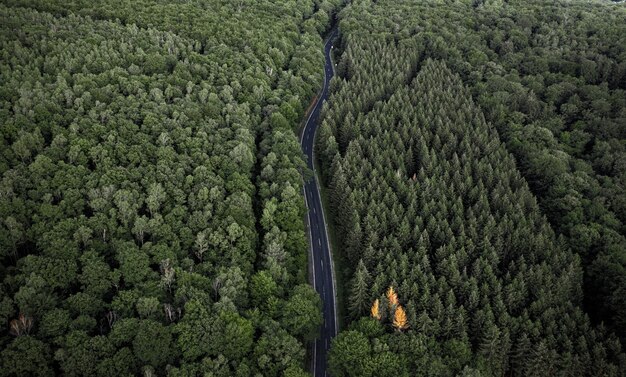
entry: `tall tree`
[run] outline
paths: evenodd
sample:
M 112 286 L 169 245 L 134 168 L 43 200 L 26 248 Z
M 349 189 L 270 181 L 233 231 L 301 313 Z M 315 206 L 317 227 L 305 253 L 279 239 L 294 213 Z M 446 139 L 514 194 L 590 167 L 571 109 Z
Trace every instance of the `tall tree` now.
M 350 295 L 349 307 L 353 318 L 358 318 L 366 312 L 370 305 L 369 285 L 370 279 L 370 275 L 362 259 L 360 260 L 356 269 L 355 274 L 352 280 Z

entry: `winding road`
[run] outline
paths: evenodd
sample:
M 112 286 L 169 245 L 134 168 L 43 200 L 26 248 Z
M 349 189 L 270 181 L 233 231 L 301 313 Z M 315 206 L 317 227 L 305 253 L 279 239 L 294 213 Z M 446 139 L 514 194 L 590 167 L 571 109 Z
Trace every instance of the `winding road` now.
M 309 236 L 310 252 L 309 258 L 311 282 L 322 299 L 323 309 L 323 323 L 319 337 L 315 341 L 313 349 L 312 371 L 314 377 L 327 377 L 327 354 L 330 347 L 330 341 L 337 333 L 337 317 L 336 294 L 333 264 L 331 254 L 326 222 L 316 173 L 313 178 L 305 182 L 304 187 L 305 202 L 308 210 L 307 219 Z M 334 73 L 330 52 L 332 48 L 332 42 L 338 33 L 336 27 L 330 34 L 324 46 L 325 64 L 325 72 L 323 88 L 313 108 L 310 112 L 302 132 L 300 141 L 302 149 L 307 158 L 308 167 L 315 172 L 314 159 L 314 143 L 320 111 L 324 102 L 328 96 L 328 85 Z

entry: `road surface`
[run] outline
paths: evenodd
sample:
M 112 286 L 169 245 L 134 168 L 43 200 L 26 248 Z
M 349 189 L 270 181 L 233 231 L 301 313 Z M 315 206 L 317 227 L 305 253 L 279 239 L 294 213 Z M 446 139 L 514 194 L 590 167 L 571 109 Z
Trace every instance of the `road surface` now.
M 327 226 L 322 204 L 316 174 L 314 177 L 304 184 L 304 194 L 308 212 L 307 217 L 310 247 L 310 254 L 309 259 L 312 284 L 321 297 L 323 306 L 323 323 L 319 337 L 315 342 L 313 350 L 312 370 L 314 377 L 327 377 L 327 353 L 330 347 L 330 341 L 337 333 L 337 323 L 336 292 L 334 280 L 334 273 L 327 230 Z M 336 28 L 331 33 L 324 46 L 325 62 L 325 76 L 323 89 L 308 117 L 301 136 L 301 144 L 303 151 L 307 157 L 309 169 L 314 170 L 314 147 L 315 133 L 317 129 L 320 110 L 328 95 L 328 85 L 334 73 L 330 56 L 333 41 L 337 34 Z

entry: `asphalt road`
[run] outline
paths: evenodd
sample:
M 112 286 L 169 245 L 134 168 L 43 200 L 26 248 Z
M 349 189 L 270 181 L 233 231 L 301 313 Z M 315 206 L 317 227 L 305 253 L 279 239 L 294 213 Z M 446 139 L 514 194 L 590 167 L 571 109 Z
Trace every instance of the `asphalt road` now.
M 323 323 L 320 334 L 314 345 L 312 367 L 313 377 L 322 377 L 327 376 L 327 353 L 330 347 L 330 341 L 337 333 L 336 291 L 333 277 L 334 273 L 327 230 L 327 226 L 320 195 L 317 177 L 315 176 L 304 184 L 304 192 L 308 213 L 307 217 L 310 246 L 310 253 L 309 260 L 312 284 L 321 297 L 323 305 Z M 309 115 L 301 136 L 301 144 L 303 151 L 307 157 L 309 169 L 314 170 L 314 145 L 315 135 L 318 125 L 318 119 L 322 105 L 328 96 L 328 85 L 334 73 L 330 56 L 333 40 L 337 34 L 336 28 L 331 33 L 324 46 L 325 62 L 325 77 L 323 89 Z

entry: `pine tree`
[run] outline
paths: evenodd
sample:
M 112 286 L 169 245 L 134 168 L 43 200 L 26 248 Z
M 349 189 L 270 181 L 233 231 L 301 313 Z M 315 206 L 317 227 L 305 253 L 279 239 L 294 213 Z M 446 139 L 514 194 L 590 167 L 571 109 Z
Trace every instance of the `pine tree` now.
M 524 369 L 527 364 L 530 357 L 531 357 L 530 353 L 532 346 L 530 341 L 526 333 L 523 333 L 516 343 L 513 349 L 513 353 L 511 357 L 511 366 L 513 373 L 517 376 L 521 376 L 525 375 Z
M 352 226 L 351 222 L 353 213 L 352 201 L 350 199 L 350 189 L 341 163 L 339 163 L 335 172 L 334 173 L 331 197 L 332 208 L 335 209 L 336 221 L 339 232 L 345 234 L 351 230 Z
M 345 238 L 345 247 L 347 254 L 348 258 L 352 264 L 354 263 L 356 258 L 359 257 L 360 252 L 361 254 L 362 231 L 359 218 L 357 211 L 353 211 L 351 219 L 349 223 L 354 225 L 349 229 L 348 233 Z
M 356 272 L 352 280 L 352 284 L 350 294 L 350 298 L 349 309 L 352 317 L 357 318 L 367 311 L 369 299 L 369 289 L 370 275 L 362 259 L 359 261 Z

